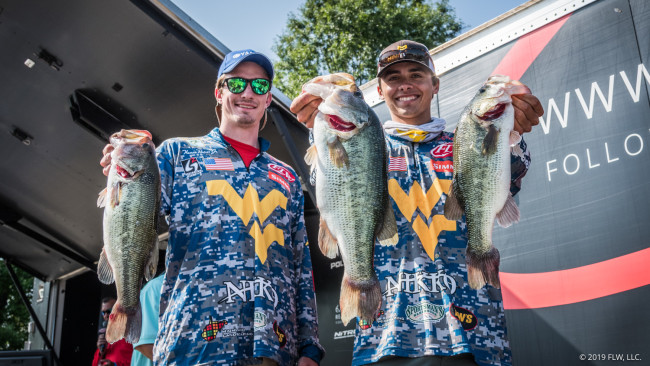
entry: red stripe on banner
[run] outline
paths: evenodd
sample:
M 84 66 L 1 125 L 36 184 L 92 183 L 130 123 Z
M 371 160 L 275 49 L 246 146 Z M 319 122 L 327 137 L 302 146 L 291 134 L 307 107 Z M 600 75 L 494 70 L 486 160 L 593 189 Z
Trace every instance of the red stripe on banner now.
M 519 80 L 556 33 L 561 28 L 572 14 L 567 15 L 552 22 L 532 32 L 521 37 L 517 41 L 498 65 L 491 75 L 506 75 L 515 80 Z
M 500 272 L 500 280 L 502 289 L 504 308 L 509 310 L 520 309 L 531 309 L 563 305 L 586 301 L 634 289 L 650 284 L 650 248 L 637 252 L 585 266 L 564 270 L 540 273 L 531 273 L 521 274 Z

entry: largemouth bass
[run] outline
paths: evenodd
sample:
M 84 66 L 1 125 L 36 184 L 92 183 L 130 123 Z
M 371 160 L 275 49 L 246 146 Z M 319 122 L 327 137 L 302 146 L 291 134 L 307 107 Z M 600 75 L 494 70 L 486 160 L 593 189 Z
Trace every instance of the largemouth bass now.
M 499 251 L 492 245 L 492 233 L 495 217 L 500 226 L 507 227 L 519 220 L 520 215 L 519 210 L 510 192 L 511 178 L 511 146 L 518 142 L 521 136 L 514 130 L 514 112 L 511 95 L 531 92 L 526 86 L 506 76 L 497 75 L 489 78 L 476 94 L 464 111 L 461 116 L 454 139 L 453 152 L 454 173 L 450 193 L 447 197 L 444 210 L 446 219 L 459 220 L 465 212 L 468 231 L 468 242 L 466 252 L 469 285 L 475 289 L 482 288 L 487 283 L 499 289 L 500 285 L 498 272 L 500 259 Z
M 100 282 L 107 284 L 116 283 L 117 299 L 110 315 L 106 334 L 106 340 L 112 343 L 122 338 L 133 344 L 139 340 L 141 328 L 141 310 L 139 296 L 143 278 L 149 280 L 155 276 L 158 258 L 158 251 L 156 225 L 160 203 L 161 185 L 155 150 L 149 133 L 145 131 L 123 130 L 112 135 L 110 141 L 114 148 L 111 154 L 112 163 L 108 177 L 107 187 L 99 194 L 98 207 L 104 207 L 103 230 L 104 245 L 98 264 L 98 275 Z
M 305 159 L 316 171 L 316 196 L 320 213 L 319 247 L 327 257 L 334 258 L 340 252 L 344 265 L 344 274 L 341 287 L 340 299 L 341 319 L 346 326 L 353 317 L 358 317 L 360 324 L 369 326 L 374 320 L 381 305 L 381 289 L 373 266 L 375 238 L 383 245 L 395 245 L 397 241 L 397 228 L 387 189 L 387 155 L 382 127 L 377 117 L 365 102 L 351 75 L 339 73 L 315 78 L 303 87 L 306 92 L 323 98 L 313 126 L 313 145 L 309 148 Z

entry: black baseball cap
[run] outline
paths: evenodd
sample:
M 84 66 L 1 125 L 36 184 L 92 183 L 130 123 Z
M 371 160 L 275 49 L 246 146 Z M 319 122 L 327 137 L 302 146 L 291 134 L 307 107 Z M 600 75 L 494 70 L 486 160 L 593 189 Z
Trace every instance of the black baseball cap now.
M 380 54 L 378 61 L 377 77 L 380 77 L 382 73 L 387 67 L 400 62 L 413 62 L 421 64 L 429 68 L 435 76 L 435 69 L 434 64 L 427 47 L 420 43 L 408 40 L 401 40 L 386 47 Z

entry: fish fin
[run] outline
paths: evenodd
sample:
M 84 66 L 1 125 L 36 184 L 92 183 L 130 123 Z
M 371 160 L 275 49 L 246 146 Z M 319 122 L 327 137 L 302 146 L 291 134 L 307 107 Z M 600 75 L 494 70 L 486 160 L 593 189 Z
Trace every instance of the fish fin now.
M 118 299 L 114 306 L 110 316 L 106 332 L 106 340 L 111 343 L 113 343 L 123 338 L 128 342 L 135 345 L 139 340 L 141 331 L 142 322 L 141 307 L 139 301 L 136 305 L 126 309 L 121 303 L 121 299 Z
M 460 220 L 464 212 L 463 204 L 460 203 L 463 201 L 460 189 L 458 185 L 458 180 L 456 174 L 454 174 L 450 190 L 446 198 L 444 208 L 444 216 L 449 220 Z
M 108 260 L 106 255 L 105 248 L 103 248 L 98 262 L 98 267 L 97 272 L 99 281 L 104 284 L 108 285 L 114 282 L 114 277 L 113 273 L 112 268 Z
M 330 158 L 334 165 L 338 168 L 344 167 L 349 167 L 349 158 L 347 152 L 338 137 L 335 137 L 332 141 L 328 141 L 329 154 Z
M 471 288 L 476 289 L 482 288 L 487 284 L 489 284 L 496 288 L 500 288 L 499 271 L 500 254 L 497 248 L 493 247 L 487 252 L 483 254 L 479 254 L 469 250 L 470 246 L 468 242 L 468 248 L 466 252 L 466 261 L 467 265 L 468 281 Z
M 508 197 L 503 207 L 496 217 L 497 221 L 500 226 L 505 228 L 510 226 L 514 223 L 518 222 L 520 218 L 520 212 L 518 207 L 511 193 L 508 193 Z
M 103 202 L 102 206 L 99 206 L 100 200 L 98 197 L 98 207 L 104 207 L 108 203 L 112 207 L 116 207 L 119 203 L 121 194 L 122 186 L 122 182 L 115 182 L 113 186 L 108 189 L 110 187 L 105 188 L 100 194 L 100 199 L 103 191 L 104 193 L 104 197 L 102 201 Z
M 386 246 L 395 246 L 398 242 L 398 231 L 394 212 L 391 204 L 389 200 L 387 200 L 386 210 L 385 211 L 383 221 L 380 228 L 377 238 L 381 245 Z
M 359 322 L 366 324 L 372 324 L 376 318 L 376 315 L 382 304 L 382 296 L 379 282 L 375 274 L 371 280 L 358 283 L 351 280 L 348 276 L 347 272 L 344 272 L 341 288 L 340 299 L 339 303 L 341 312 L 341 319 L 344 325 L 347 325 L 352 318 L 358 317 Z
M 304 158 L 305 162 L 311 167 L 311 171 L 313 171 L 316 166 L 317 162 L 317 150 L 316 145 L 313 145 L 308 148 Z
M 149 281 L 155 277 L 156 272 L 159 258 L 158 240 L 156 236 L 155 242 L 144 270 L 144 276 L 147 281 Z
M 339 253 L 337 240 L 331 233 L 324 219 L 321 216 L 320 220 L 318 241 L 321 251 L 326 257 L 331 258 L 335 258 Z
M 517 144 L 519 144 L 522 139 L 521 135 L 516 131 L 515 130 L 511 130 L 509 136 L 509 144 L 511 147 Z
M 99 193 L 97 201 L 97 207 L 102 208 L 106 206 L 107 188 L 105 188 Z
M 499 132 L 492 124 L 488 126 L 488 132 L 485 137 L 483 141 L 482 148 L 482 153 L 484 156 L 493 154 L 496 151 L 497 147 Z

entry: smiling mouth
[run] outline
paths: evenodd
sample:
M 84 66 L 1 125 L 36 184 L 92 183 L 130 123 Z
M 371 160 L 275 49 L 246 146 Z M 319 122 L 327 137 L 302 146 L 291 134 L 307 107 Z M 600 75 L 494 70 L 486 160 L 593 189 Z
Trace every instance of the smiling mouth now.
M 413 101 L 419 98 L 417 97 L 419 96 L 408 96 L 406 97 L 400 97 L 396 98 L 398 102 L 408 102 Z
M 329 124 L 331 128 L 332 128 L 339 131 L 346 132 L 354 130 L 356 127 L 353 123 L 347 122 L 343 120 L 339 117 L 335 115 L 327 115 Z
M 237 104 L 238 107 L 245 109 L 251 109 L 251 110 L 256 108 L 256 106 L 248 105 Z

